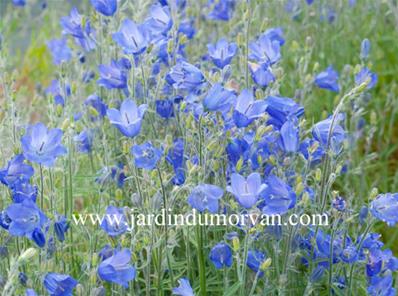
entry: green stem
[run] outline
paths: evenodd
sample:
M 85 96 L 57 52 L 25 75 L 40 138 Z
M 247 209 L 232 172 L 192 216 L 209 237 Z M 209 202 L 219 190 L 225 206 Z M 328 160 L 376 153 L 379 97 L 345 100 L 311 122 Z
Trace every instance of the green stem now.
M 200 290 L 200 294 L 201 296 L 205 296 L 207 295 L 206 290 L 206 270 L 204 257 L 203 250 L 203 241 L 201 225 L 197 224 L 196 227 L 196 233 L 198 252 L 198 260 L 199 270 Z

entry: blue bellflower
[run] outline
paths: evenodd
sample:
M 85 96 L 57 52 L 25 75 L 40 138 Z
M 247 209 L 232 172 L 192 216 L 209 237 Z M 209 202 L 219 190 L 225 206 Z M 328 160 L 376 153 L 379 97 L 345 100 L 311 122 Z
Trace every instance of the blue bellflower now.
M 163 153 L 162 149 L 157 148 L 153 146 L 151 142 L 145 142 L 144 144 L 138 145 L 134 145 L 131 149 L 131 153 L 133 154 L 134 158 L 134 163 L 137 168 L 140 168 L 148 170 L 152 170 L 156 168 L 157 164 L 163 155 Z
M 227 186 L 227 191 L 233 194 L 241 206 L 248 209 L 254 206 L 257 202 L 259 197 L 262 192 L 266 187 L 266 185 L 262 183 L 260 174 L 256 173 L 250 174 L 246 179 L 242 176 L 235 173 L 231 175 L 231 186 Z
M 167 99 L 163 100 L 157 100 L 155 101 L 156 113 L 161 117 L 166 119 L 169 118 L 174 117 L 174 104 L 173 100 Z
M 131 253 L 129 249 L 123 249 L 119 251 L 115 250 L 114 254 L 110 257 L 101 262 L 98 268 L 98 275 L 102 280 L 120 285 L 126 288 L 129 286 L 129 282 L 133 280 L 136 275 L 136 271 L 134 267 L 130 263 L 131 257 Z
M 129 99 L 125 99 L 122 103 L 119 110 L 112 108 L 107 110 L 107 115 L 110 121 L 110 123 L 117 127 L 122 134 L 128 137 L 132 138 L 136 136 L 140 133 L 142 122 L 144 115 L 147 109 L 147 105 L 143 104 L 138 107 L 134 101 Z
M 262 263 L 266 260 L 266 256 L 263 252 L 256 250 L 249 250 L 247 255 L 247 259 L 246 263 L 249 268 L 255 272 L 258 273 L 259 277 L 263 275 L 263 271 L 261 271 L 261 267 Z
M 370 205 L 370 211 L 375 218 L 382 221 L 386 222 L 390 226 L 394 226 L 398 221 L 398 193 L 388 193 L 384 194 L 377 195 L 377 198 L 372 201 Z
M 256 119 L 262 116 L 265 112 L 267 104 L 264 100 L 254 100 L 254 97 L 251 91 L 246 89 L 241 92 L 237 99 L 233 114 L 233 120 L 237 127 L 246 127 L 252 123 Z
M 201 71 L 196 67 L 184 61 L 181 61 L 176 64 L 170 71 L 167 76 L 166 79 L 170 85 L 172 85 L 175 89 L 180 90 L 185 90 L 189 92 L 194 92 L 200 89 L 200 87 L 205 83 L 205 78 Z
M 293 116 L 297 118 L 301 117 L 304 113 L 304 108 L 293 100 L 292 98 L 274 96 L 270 96 L 265 99 L 267 104 L 266 111 L 270 116 L 268 123 L 273 125 L 278 128 L 281 128 L 284 123 L 291 117 Z
M 270 84 L 275 81 L 275 77 L 272 72 L 270 65 L 266 63 L 259 64 L 250 62 L 248 62 L 249 69 L 251 74 L 251 76 L 254 82 L 261 87 L 265 88 L 266 87 Z
M 342 145 L 346 137 L 346 134 L 343 128 L 339 123 L 344 118 L 343 114 L 338 114 L 333 122 L 333 118 L 331 117 L 328 118 L 315 124 L 312 130 L 312 134 L 314 138 L 318 141 L 324 150 L 330 149 L 336 154 L 340 153 L 342 149 Z M 332 129 L 332 124 L 334 125 Z
M 104 87 L 108 89 L 123 89 L 127 88 L 127 69 L 120 63 L 114 60 L 112 60 L 110 65 L 100 65 L 98 66 L 100 77 L 101 78 L 97 80 L 97 84 Z
M 316 76 L 314 81 L 316 85 L 320 88 L 329 90 L 334 92 L 338 92 L 340 91 L 340 87 L 338 81 L 339 77 L 338 72 L 334 70 L 333 66 L 329 66 L 326 70 L 320 73 Z
M 235 55 L 238 49 L 237 44 L 233 42 L 229 43 L 228 44 L 227 40 L 222 38 L 215 45 L 211 44 L 207 44 L 209 55 L 212 61 L 218 68 L 223 69 L 225 66 L 230 64 L 232 59 Z
M 16 203 L 22 203 L 25 199 L 29 199 L 33 201 L 34 202 L 36 202 L 37 195 L 38 193 L 38 189 L 36 185 L 31 185 L 28 181 L 24 180 L 20 180 L 18 181 L 13 183 L 11 187 L 10 186 L 13 201 Z
M 66 154 L 67 150 L 62 144 L 62 138 L 63 134 L 62 130 L 56 128 L 49 130 L 47 128 L 43 123 L 37 123 L 28 127 L 25 134 L 21 139 L 21 143 L 24 155 L 27 160 L 41 164 L 45 166 L 53 166 L 57 157 Z
M 296 195 L 290 186 L 282 180 L 274 175 L 270 175 L 266 181 L 267 187 L 262 193 L 261 197 L 263 198 L 262 210 L 264 214 L 268 215 L 277 214 L 283 215 L 291 208 L 295 205 L 296 199 Z
M 87 130 L 87 129 L 81 132 L 73 138 L 76 144 L 77 150 L 82 153 L 90 153 L 92 149 L 93 143 L 93 134 L 91 130 Z
M 280 48 L 284 43 L 283 34 L 282 29 L 278 28 L 276 29 L 269 30 L 259 36 L 257 40 L 249 44 L 250 53 L 249 54 L 249 58 L 261 64 L 265 64 L 272 65 L 280 60 L 281 56 Z
M 151 6 L 149 13 L 149 18 L 145 21 L 145 25 L 147 29 L 151 32 L 152 38 L 156 38 L 158 35 L 163 34 L 165 35 L 172 27 L 173 24 L 171 16 L 169 7 L 167 6 L 162 6 L 158 4 L 156 4 Z
M 112 36 L 113 40 L 121 47 L 126 54 L 133 54 L 138 55 L 145 51 L 148 45 L 147 37 L 145 31 L 142 26 L 137 25 L 135 22 L 129 19 L 125 19 L 122 23 L 120 28 L 118 32 L 114 33 Z
M 106 115 L 108 107 L 107 106 L 101 99 L 98 95 L 94 94 L 93 94 L 89 96 L 88 96 L 86 100 L 85 99 L 84 104 L 86 107 L 90 107 L 94 108 L 97 114 L 95 116 L 92 114 L 93 112 L 90 113 L 90 119 L 95 121 L 96 117 L 102 118 Z
M 282 126 L 280 130 L 281 146 L 284 152 L 289 153 L 294 153 L 298 151 L 299 147 L 299 128 L 296 122 L 297 120 L 288 119 Z
M 208 92 L 206 96 L 203 101 L 203 105 L 205 110 L 214 111 L 218 111 L 224 114 L 228 112 L 233 104 L 234 105 L 236 98 L 234 91 L 226 90 L 221 84 L 217 83 L 212 86 L 212 87 Z
M 217 213 L 218 211 L 219 199 L 221 199 L 223 195 L 224 191 L 219 187 L 214 185 L 208 184 L 200 184 L 193 189 L 188 197 L 188 202 L 191 206 L 193 208 L 199 211 L 199 212 L 203 212 L 207 210 L 211 213 Z
M 378 78 L 376 73 L 370 71 L 367 67 L 364 67 L 356 74 L 355 79 L 355 83 L 356 85 L 360 85 L 363 83 L 367 82 L 367 87 L 365 88 L 369 89 L 374 88 L 375 84 L 376 85 Z
M 117 0 L 90 0 L 91 4 L 97 12 L 98 12 L 106 16 L 113 16 L 115 13 L 117 9 Z
M 179 282 L 179 286 L 172 289 L 172 291 L 173 295 L 184 296 L 195 296 L 195 295 L 188 279 L 186 278 L 181 278 L 177 281 Z
M 65 239 L 65 234 L 68 230 L 70 225 L 65 216 L 57 216 L 57 218 L 55 222 L 54 223 L 54 231 L 58 240 L 62 243 Z
M 221 269 L 225 267 L 231 267 L 233 262 L 232 250 L 230 246 L 227 244 L 223 242 L 216 244 L 211 250 L 209 254 L 209 258 L 217 269 Z
M 7 186 L 12 186 L 15 182 L 20 181 L 26 181 L 30 179 L 33 175 L 34 171 L 33 167 L 25 163 L 24 164 L 25 158 L 22 154 L 18 154 L 11 159 L 8 163 L 6 167 L 0 169 L 0 182 Z
M 47 42 L 47 45 L 51 53 L 53 58 L 53 62 L 55 65 L 59 65 L 63 63 L 64 62 L 68 62 L 72 57 L 72 53 L 70 49 L 67 44 L 67 40 L 64 38 L 60 38 L 62 39 L 53 39 Z
M 172 180 L 173 184 L 176 185 L 180 185 L 184 184 L 185 180 L 185 167 L 184 146 L 184 140 L 181 138 L 176 138 L 178 139 L 174 140 L 173 146 L 168 152 L 166 159 L 173 167 L 173 168 L 175 175 Z
M 233 16 L 237 1 L 235 0 L 209 0 L 209 5 L 214 8 L 212 10 L 208 15 L 209 19 L 222 21 L 226 21 L 230 20 Z
M 126 218 L 123 212 L 123 208 L 118 208 L 114 206 L 108 206 L 106 210 L 106 214 L 100 226 L 110 237 L 121 235 L 127 231 L 127 223 Z
M 78 283 L 74 278 L 70 276 L 65 274 L 54 273 L 50 272 L 52 273 L 47 273 L 44 279 L 44 285 L 48 292 L 51 296 L 72 296 L 73 294 L 73 290 L 76 286 Z

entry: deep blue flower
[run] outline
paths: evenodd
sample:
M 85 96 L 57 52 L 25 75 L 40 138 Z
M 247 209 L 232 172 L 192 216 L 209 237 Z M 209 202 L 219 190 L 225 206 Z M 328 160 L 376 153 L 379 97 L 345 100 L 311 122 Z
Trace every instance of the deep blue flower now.
M 235 0 L 209 0 L 209 5 L 213 8 L 211 12 L 209 14 L 209 18 L 213 20 L 227 21 L 231 19 L 233 16 L 237 1 Z
M 301 142 L 300 147 L 300 151 L 306 160 L 310 161 L 311 165 L 314 165 L 320 163 L 325 153 L 321 145 L 316 140 L 308 138 Z
M 249 54 L 249 58 L 261 64 L 265 63 L 271 65 L 275 63 L 280 60 L 281 56 L 280 47 L 284 44 L 283 31 L 279 28 L 274 28 L 268 30 L 259 36 L 257 40 L 249 44 L 250 53 Z
M 195 23 L 193 18 L 189 19 L 187 19 L 180 22 L 178 30 L 178 33 L 184 34 L 188 39 L 192 39 L 195 35 L 196 31 L 194 26 L 194 22 Z
M 31 235 L 31 238 L 36 244 L 38 246 L 41 248 L 43 248 L 45 246 L 46 240 L 45 234 L 43 232 L 40 228 L 35 228 Z
M 278 128 L 281 128 L 284 123 L 291 117 L 293 116 L 297 118 L 301 117 L 304 113 L 304 108 L 293 100 L 286 97 L 270 96 L 266 98 L 267 107 L 266 110 L 271 117 L 268 123 L 273 125 Z
M 122 23 L 120 28 L 118 32 L 117 32 L 112 35 L 113 40 L 121 47 L 126 54 L 133 54 L 138 55 L 142 53 L 146 48 L 148 46 L 148 42 L 147 37 L 145 31 L 142 26 L 137 25 L 135 22 L 129 19 L 125 19 Z
M 326 70 L 320 73 L 316 76 L 314 81 L 316 85 L 320 88 L 329 90 L 334 92 L 338 92 L 340 91 L 340 87 L 338 81 L 339 77 L 338 72 L 334 70 L 333 66 L 329 66 Z
M 185 90 L 189 92 L 194 92 L 198 90 L 205 82 L 205 78 L 200 70 L 196 67 L 184 61 L 180 61 L 171 69 L 166 78 L 169 84 L 173 86 L 176 89 L 181 90 Z
M 356 85 L 360 85 L 365 82 L 367 82 L 368 83 L 366 88 L 369 89 L 373 88 L 376 85 L 378 78 L 376 73 L 370 71 L 367 67 L 363 67 L 360 71 L 360 72 L 356 74 L 355 79 L 355 81 Z
M 168 152 L 166 159 L 170 164 L 172 164 L 175 175 L 172 180 L 173 184 L 177 185 L 181 185 L 184 184 L 185 180 L 185 167 L 184 146 L 184 141 L 182 138 L 178 138 L 174 140 L 173 146 Z
M 237 44 L 233 42 L 229 43 L 226 39 L 222 38 L 215 45 L 211 44 L 207 44 L 209 55 L 212 61 L 218 68 L 223 69 L 225 66 L 230 64 L 232 59 L 235 55 L 238 49 Z
M 206 96 L 203 101 L 203 105 L 206 110 L 213 111 L 218 111 L 224 114 L 229 111 L 232 105 L 234 105 L 236 98 L 235 92 L 230 90 L 225 89 L 221 84 L 217 83 L 212 86 L 212 88 L 208 92 Z
M 98 115 L 99 118 L 103 118 L 106 114 L 108 108 L 107 106 L 101 99 L 98 95 L 94 94 L 92 94 L 84 101 L 84 105 L 90 107 L 94 108 L 96 110 L 97 116 L 94 116 L 91 111 L 90 116 L 90 117 L 93 121 Z
M 221 269 L 225 267 L 231 267 L 233 260 L 232 251 L 231 247 L 227 244 L 223 242 L 216 244 L 211 250 L 209 254 L 209 258 L 217 269 Z
M 59 65 L 64 62 L 68 62 L 72 57 L 72 53 L 70 49 L 67 44 L 67 40 L 64 38 L 60 38 L 62 39 L 53 39 L 47 42 L 47 45 L 52 55 L 54 64 Z
M 70 15 L 61 18 L 60 23 L 63 29 L 63 34 L 70 35 L 74 37 L 75 43 L 81 46 L 85 51 L 89 51 L 95 49 L 96 45 L 95 35 L 95 31 L 92 29 L 90 21 L 88 19 L 84 24 L 83 28 L 83 19 L 75 6 L 71 10 Z
M 134 163 L 136 167 L 148 170 L 152 170 L 156 168 L 158 162 L 161 158 L 163 156 L 163 152 L 162 149 L 157 148 L 153 146 L 151 142 L 145 142 L 144 144 L 138 145 L 134 145 L 131 149 L 131 153 L 133 154 L 134 158 Z
M 43 123 L 37 123 L 28 127 L 25 134 L 21 139 L 22 147 L 25 158 L 31 161 L 47 166 L 53 166 L 57 157 L 66 154 L 67 150 L 62 144 L 62 138 L 63 134 L 62 130 L 56 128 L 49 130 L 47 128 Z
M 247 259 L 246 263 L 249 268 L 255 272 L 260 276 L 264 275 L 263 274 L 263 272 L 261 270 L 261 266 L 264 262 L 266 260 L 266 256 L 264 253 L 257 250 L 249 250 L 247 255 Z
M 63 242 L 65 239 L 65 234 L 68 230 L 70 225 L 65 216 L 57 216 L 57 220 L 54 223 L 54 229 L 56 236 L 60 242 Z
M 168 119 L 166 118 L 174 117 L 174 106 L 173 108 L 174 103 L 173 100 L 167 99 L 163 100 L 156 100 L 155 102 L 156 108 L 156 112 L 160 117 L 164 118 Z
M 254 82 L 258 85 L 262 87 L 266 87 L 271 83 L 275 81 L 275 77 L 272 72 L 271 69 L 270 65 L 266 63 L 258 64 L 249 62 L 248 66 L 250 70 L 251 76 Z
M 12 0 L 13 5 L 19 7 L 17 6 L 22 7 L 26 5 L 26 0 Z
M 87 153 L 91 152 L 92 147 L 93 143 L 93 134 L 91 130 L 87 130 L 87 129 L 79 133 L 78 135 L 74 136 L 74 140 L 76 144 L 77 148 L 78 151 L 82 153 Z
M 145 21 L 145 25 L 147 29 L 151 31 L 152 38 L 154 38 L 159 35 L 162 34 L 166 34 L 171 28 L 173 24 L 171 16 L 169 7 L 167 6 L 162 6 L 158 4 L 156 4 L 151 6 L 149 13 L 149 18 Z
M 114 60 L 112 60 L 110 65 L 100 65 L 98 66 L 99 72 L 101 78 L 97 80 L 97 84 L 104 87 L 108 89 L 112 89 L 114 88 L 119 89 L 123 89 L 127 88 L 127 73 L 125 68 L 117 62 Z
M 8 230 L 11 235 L 16 236 L 25 236 L 32 240 L 32 235 L 35 229 L 40 229 L 44 226 L 47 221 L 47 218 L 41 210 L 37 206 L 31 199 L 26 199 L 20 203 L 14 203 L 7 207 L 5 213 L 10 221 Z
M 386 222 L 390 227 L 398 223 L 398 193 L 387 193 L 378 195 L 376 199 L 371 202 L 370 207 L 370 211 L 374 217 L 380 220 Z
M 21 181 L 14 182 L 10 188 L 11 190 L 12 198 L 15 203 L 20 203 L 24 201 L 25 199 L 29 199 L 33 201 L 34 202 L 36 202 L 37 195 L 38 193 L 38 189 L 36 185 L 34 185 L 30 184 L 27 180 L 19 180 Z
M 12 221 L 8 216 L 6 211 L 5 210 L 0 212 L 0 225 L 3 229 L 8 230 L 10 225 Z
M 106 214 L 100 225 L 103 230 L 110 236 L 117 236 L 122 234 L 126 232 L 128 227 L 126 218 L 123 211 L 123 208 L 118 208 L 114 206 L 108 206 L 106 210 Z
M 95 10 L 102 14 L 106 16 L 113 16 L 115 13 L 117 9 L 117 0 L 90 0 L 91 3 Z
M 263 191 L 261 195 L 264 200 L 262 204 L 262 210 L 264 214 L 269 215 L 278 214 L 282 215 L 295 205 L 296 199 L 296 195 L 290 186 L 282 180 L 274 175 L 270 175 L 266 181 L 267 187 Z
M 15 182 L 20 181 L 27 181 L 33 176 L 34 172 L 33 167 L 23 162 L 26 160 L 22 154 L 18 154 L 11 159 L 8 163 L 7 166 L 0 169 L 0 180 L 4 185 L 8 186 L 12 186 Z
M 236 165 L 240 158 L 241 157 L 246 155 L 249 151 L 250 146 L 247 142 L 247 141 L 243 139 L 233 138 L 226 148 L 228 159 L 232 164 L 234 166 Z
M 343 127 L 338 123 L 343 120 L 344 116 L 342 114 L 338 114 L 335 119 L 333 123 L 333 116 L 328 118 L 315 124 L 312 130 L 312 134 L 314 138 L 318 141 L 324 150 L 330 149 L 336 154 L 340 153 L 341 149 L 342 149 L 342 145 L 346 137 L 346 134 Z M 332 124 L 334 125 L 332 129 Z
M 296 120 L 288 119 L 282 126 L 280 130 L 281 146 L 284 152 L 288 153 L 292 153 L 297 152 L 297 151 L 299 147 L 299 128 Z
M 122 134 L 128 137 L 132 138 L 140 133 L 142 121 L 147 108 L 147 104 L 143 104 L 138 107 L 134 101 L 129 99 L 125 99 L 122 103 L 119 110 L 111 108 L 107 110 L 107 115 L 110 121 L 110 123 L 117 127 Z
M 266 100 L 254 100 L 254 97 L 251 91 L 244 89 L 241 93 L 237 98 L 236 103 L 233 114 L 233 120 L 237 127 L 245 127 L 252 123 L 256 119 L 262 116 L 265 112 L 267 105 Z
M 120 285 L 126 288 L 129 286 L 129 282 L 133 280 L 136 275 L 136 271 L 134 267 L 130 263 L 131 257 L 131 253 L 129 249 L 123 249 L 119 251 L 115 250 L 115 253 L 110 257 L 101 262 L 98 268 L 98 275 L 102 280 Z
M 367 291 L 368 292 L 370 296 L 395 296 L 396 294 L 396 290 L 393 286 L 393 280 L 392 273 L 388 271 L 383 275 L 371 277 L 369 281 L 369 285 Z
M 337 197 L 332 200 L 332 207 L 338 211 L 344 211 L 346 208 L 346 204 L 345 199 L 339 196 L 335 196 Z
M 43 283 L 48 292 L 51 296 L 72 296 L 73 294 L 73 290 L 76 286 L 78 283 L 74 278 L 70 276 L 65 274 L 54 273 L 50 272 L 52 273 L 47 273 L 44 279 Z
M 224 193 L 223 189 L 217 186 L 209 184 L 200 184 L 193 189 L 188 197 L 188 202 L 191 206 L 193 208 L 199 211 L 199 212 L 203 212 L 207 209 L 211 213 L 217 213 L 218 209 L 219 199 L 221 199 Z
M 341 260 L 346 263 L 352 263 L 357 261 L 358 259 L 358 253 L 357 246 L 350 244 L 343 249 L 341 254 L 340 257 Z
M 241 206 L 245 208 L 250 208 L 254 206 L 257 202 L 259 197 L 262 192 L 266 187 L 266 185 L 262 183 L 260 174 L 256 173 L 253 173 L 248 176 L 247 179 L 242 176 L 235 173 L 231 175 L 231 186 L 227 186 L 227 191 L 233 194 Z
M 20 272 L 18 275 L 18 279 L 21 284 L 21 285 L 26 286 L 28 278 L 27 276 L 24 272 Z
M 177 281 L 179 282 L 179 286 L 172 289 L 172 291 L 173 295 L 186 296 L 195 296 L 195 295 L 188 279 L 186 278 L 181 278 Z

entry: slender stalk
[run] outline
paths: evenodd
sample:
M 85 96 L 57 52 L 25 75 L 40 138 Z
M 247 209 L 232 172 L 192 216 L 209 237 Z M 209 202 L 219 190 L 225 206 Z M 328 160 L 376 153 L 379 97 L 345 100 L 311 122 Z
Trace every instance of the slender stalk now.
M 40 206 L 43 211 L 44 201 L 44 184 L 43 169 L 41 164 L 39 164 L 40 178 L 40 184 L 41 188 L 40 193 Z
M 245 295 L 246 287 L 246 277 L 247 263 L 246 265 L 247 260 L 249 244 L 249 235 L 250 234 L 246 233 L 244 244 L 244 255 L 242 265 L 242 272 L 241 277 L 242 277 L 241 281 L 240 296 L 244 296 Z
M 206 270 L 204 257 L 203 248 L 203 240 L 201 228 L 201 225 L 197 224 L 196 227 L 196 233 L 198 253 L 199 276 L 200 286 L 200 294 L 201 296 L 205 296 L 207 295 L 206 290 Z

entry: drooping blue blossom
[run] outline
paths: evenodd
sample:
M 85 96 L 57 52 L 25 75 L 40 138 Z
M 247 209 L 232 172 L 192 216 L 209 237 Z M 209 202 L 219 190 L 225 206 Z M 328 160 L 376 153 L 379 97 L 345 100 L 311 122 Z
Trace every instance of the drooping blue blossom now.
M 312 134 L 314 138 L 318 141 L 324 150 L 330 149 L 336 154 L 341 153 L 342 145 L 346 137 L 346 134 L 343 128 L 339 123 L 344 118 L 343 114 L 338 114 L 333 121 L 333 117 L 332 116 L 326 119 L 315 124 L 312 130 Z
M 237 1 L 235 0 L 209 0 L 208 2 L 211 8 L 212 6 L 213 10 L 208 14 L 209 18 L 213 20 L 226 21 L 230 20 L 233 16 Z
M 273 125 L 278 128 L 281 128 L 286 121 L 293 116 L 299 119 L 304 113 L 304 108 L 293 100 L 293 99 L 285 97 L 274 96 L 270 96 L 265 99 L 267 104 L 266 111 L 270 116 L 268 123 Z
M 195 36 L 196 32 L 194 24 L 194 19 L 192 18 L 190 19 L 186 19 L 180 22 L 178 30 L 178 33 L 184 34 L 188 39 L 192 39 Z
M 73 138 L 76 144 L 77 150 L 82 153 L 90 153 L 92 149 L 93 141 L 93 134 L 91 130 L 87 130 L 87 129 L 81 132 Z
M 387 193 L 385 194 L 380 194 L 371 202 L 370 207 L 370 211 L 373 216 L 377 219 L 386 222 L 390 227 L 398 223 L 398 193 Z
M 237 127 L 245 127 L 249 125 L 256 119 L 260 117 L 264 114 L 267 107 L 267 103 L 263 100 L 254 100 L 254 97 L 251 91 L 244 89 L 241 93 L 237 98 L 235 107 L 233 113 L 233 120 Z
M 35 228 L 32 233 L 30 237 L 36 244 L 38 246 L 41 248 L 42 248 L 45 246 L 46 240 L 45 234 L 43 233 L 42 229 L 38 228 Z M 49 242 L 50 244 L 50 241 Z
M 365 88 L 370 89 L 372 88 L 376 85 L 378 78 L 376 73 L 370 71 L 367 67 L 363 67 L 355 76 L 355 81 L 356 85 L 360 85 L 363 83 L 367 82 L 367 87 Z
M 22 154 L 18 154 L 11 159 L 6 166 L 0 169 L 0 182 L 7 186 L 12 186 L 15 182 L 20 181 L 27 181 L 33 176 L 34 172 L 33 167 L 25 163 L 25 158 Z
M 36 185 L 34 185 L 30 184 L 27 180 L 20 180 L 13 183 L 10 188 L 11 190 L 12 198 L 15 203 L 22 203 L 25 199 L 29 199 L 35 202 L 38 194 L 38 189 Z
M 112 60 L 110 65 L 105 65 L 103 64 L 98 66 L 100 77 L 101 78 L 97 80 L 97 84 L 104 87 L 108 89 L 123 89 L 127 88 L 127 74 L 126 68 L 116 61 Z
M 55 65 L 59 65 L 64 62 L 68 62 L 72 57 L 72 53 L 70 49 L 67 44 L 67 40 L 64 38 L 60 38 L 62 39 L 53 39 L 47 42 L 47 45 L 51 53 L 53 58 L 53 62 Z
M 72 7 L 71 11 L 69 16 L 65 16 L 61 18 L 60 23 L 63 29 L 63 34 L 73 36 L 76 44 L 80 45 L 85 51 L 89 51 L 96 48 L 96 42 L 95 38 L 96 32 L 91 26 L 90 20 L 86 20 L 83 27 L 83 17 L 79 13 L 76 7 Z
M 241 206 L 245 208 L 250 208 L 254 206 L 257 202 L 261 193 L 266 187 L 266 185 L 262 183 L 261 177 L 259 173 L 253 173 L 248 176 L 247 179 L 236 173 L 231 174 L 231 186 L 227 186 L 227 191 L 233 194 Z
M 167 118 L 175 117 L 174 116 L 174 104 L 173 100 L 169 99 L 164 99 L 166 100 L 156 100 L 155 102 L 156 112 L 160 117 L 168 119 Z
M 231 106 L 233 106 L 235 102 L 236 98 L 235 92 L 230 90 L 225 89 L 221 84 L 217 83 L 212 86 L 212 87 L 208 92 L 206 96 L 203 100 L 203 105 L 205 110 L 212 111 L 218 111 L 224 114 L 230 110 Z
M 193 189 L 188 197 L 188 202 L 192 208 L 196 209 L 200 212 L 207 210 L 211 213 L 217 213 L 218 211 L 219 199 L 221 199 L 224 193 L 223 189 L 215 185 L 207 184 L 200 184 Z
M 94 121 L 97 117 L 102 118 L 106 115 L 108 107 L 107 106 L 101 99 L 98 95 L 94 94 L 93 94 L 89 96 L 88 96 L 84 103 L 85 106 L 94 108 L 96 110 L 97 116 L 94 116 L 94 115 L 90 113 L 90 118 Z
M 248 64 L 251 76 L 254 82 L 261 87 L 265 88 L 266 87 L 270 84 L 275 81 L 275 77 L 272 72 L 270 65 L 266 63 L 259 64 L 250 62 Z
M 18 7 L 22 7 L 26 5 L 26 0 L 12 0 L 13 5 Z
M 296 199 L 296 195 L 290 186 L 281 179 L 271 174 L 266 180 L 267 187 L 262 192 L 261 196 L 263 200 L 261 204 L 262 212 L 267 215 L 279 214 L 280 215 L 284 214 L 291 208 L 295 205 Z
M 173 167 L 173 168 L 175 175 L 172 180 L 173 184 L 176 185 L 180 185 L 184 184 L 185 180 L 185 166 L 184 145 L 184 141 L 182 138 L 178 138 L 174 140 L 173 146 L 168 152 L 166 159 Z
M 57 216 L 57 218 L 55 222 L 54 223 L 54 231 L 58 240 L 62 243 L 65 239 L 65 234 L 68 230 L 70 226 L 70 225 L 65 216 Z
M 261 266 L 266 259 L 266 254 L 260 251 L 256 250 L 252 249 L 254 250 L 249 250 L 247 255 L 247 259 L 246 263 L 249 268 L 255 272 L 258 273 L 259 277 L 263 275 L 263 271 L 261 271 Z
M 316 85 L 320 88 L 329 90 L 334 92 L 338 92 L 340 91 L 340 87 L 338 81 L 339 77 L 338 72 L 334 70 L 333 66 L 329 66 L 326 70 L 322 72 L 317 75 L 316 76 L 314 81 Z
M 158 35 L 162 34 L 166 34 L 171 28 L 173 24 L 172 18 L 171 17 L 170 10 L 168 6 L 162 6 L 158 4 L 154 4 L 156 5 L 152 5 L 149 11 L 149 16 L 145 23 L 146 28 L 151 31 L 152 38 L 156 38 Z
M 175 66 L 171 68 L 170 72 L 167 74 L 166 79 L 168 83 L 178 90 L 185 90 L 189 92 L 194 92 L 200 89 L 205 82 L 205 78 L 201 71 L 196 67 L 184 61 L 179 61 Z
M 249 58 L 252 60 L 256 61 L 257 63 L 264 64 L 272 65 L 279 61 L 281 57 L 281 53 L 280 51 L 281 47 L 284 43 L 283 32 L 281 28 L 273 28 L 268 30 L 259 36 L 257 40 L 249 44 L 249 51 L 250 49 Z
M 231 247 L 227 244 L 223 242 L 221 242 L 217 244 L 210 250 L 209 257 L 209 258 L 217 269 L 221 269 L 225 267 L 231 267 L 233 260 L 232 251 Z
M 74 278 L 69 275 L 50 272 L 46 274 L 45 278 L 43 283 L 48 293 L 52 296 L 72 296 L 73 294 L 73 289 L 75 288 L 78 283 Z
M 49 130 L 47 128 L 44 124 L 39 122 L 35 124 L 28 127 L 25 134 L 21 139 L 21 143 L 23 151 L 23 154 L 27 160 L 41 164 L 45 166 L 53 166 L 58 156 L 66 154 L 67 150 L 62 144 L 62 138 L 63 134 L 62 130 L 56 128 Z
M 396 290 L 393 286 L 393 277 L 391 272 L 387 271 L 384 275 L 376 276 L 370 278 L 369 283 L 367 290 L 370 296 L 392 296 L 396 295 Z
M 136 136 L 140 133 L 142 122 L 144 115 L 147 109 L 147 105 L 143 104 L 138 107 L 134 101 L 130 99 L 125 99 L 122 103 L 119 110 L 113 108 L 107 109 L 107 115 L 110 121 L 110 123 L 117 127 L 122 134 L 128 137 L 132 138 Z
M 292 120 L 293 118 L 292 119 L 288 119 L 282 126 L 280 130 L 281 147 L 284 152 L 289 153 L 294 153 L 298 151 L 299 147 L 299 128 L 297 124 L 297 120 Z
M 129 249 L 123 249 L 119 251 L 117 249 L 112 256 L 108 258 L 101 262 L 98 268 L 98 275 L 102 280 L 120 285 L 126 288 L 128 288 L 130 281 L 134 280 L 136 275 L 136 271 L 134 267 L 130 263 L 131 257 L 131 253 Z
M 117 9 L 117 0 L 90 0 L 91 4 L 94 8 L 97 11 L 102 14 L 106 16 L 113 16 L 115 13 Z
M 163 150 L 158 148 L 154 147 L 151 142 L 146 142 L 140 145 L 136 145 L 132 146 L 131 151 L 131 152 L 134 157 L 134 163 L 137 168 L 143 168 L 141 169 L 151 170 L 155 169 L 160 159 L 162 158 L 163 154 Z
M 207 46 L 209 54 L 210 57 L 212 61 L 218 68 L 223 69 L 225 66 L 230 64 L 232 59 L 235 55 L 238 49 L 237 44 L 233 42 L 229 43 L 226 39 L 222 38 L 214 45 L 212 44 L 208 44 Z
M 172 291 L 173 295 L 184 296 L 195 296 L 195 295 L 188 279 L 186 278 L 181 278 L 178 280 L 179 286 L 172 289 Z
M 308 138 L 304 140 L 303 140 L 300 145 L 300 151 L 306 160 L 310 161 L 311 165 L 314 165 L 320 163 L 325 153 L 323 148 L 322 147 L 319 142 L 313 139 Z
M 114 33 L 112 36 L 113 40 L 123 49 L 124 53 L 129 54 L 133 54 L 138 55 L 145 51 L 148 45 L 148 38 L 145 31 L 142 26 L 143 25 L 138 25 L 133 21 L 129 19 L 125 19 L 122 23 L 120 27 L 118 32 Z
M 103 230 L 110 236 L 117 236 L 122 234 L 126 232 L 127 230 L 127 222 L 126 218 L 124 214 L 123 208 L 118 208 L 114 206 L 108 206 L 106 210 L 106 212 L 105 216 L 100 225 Z

